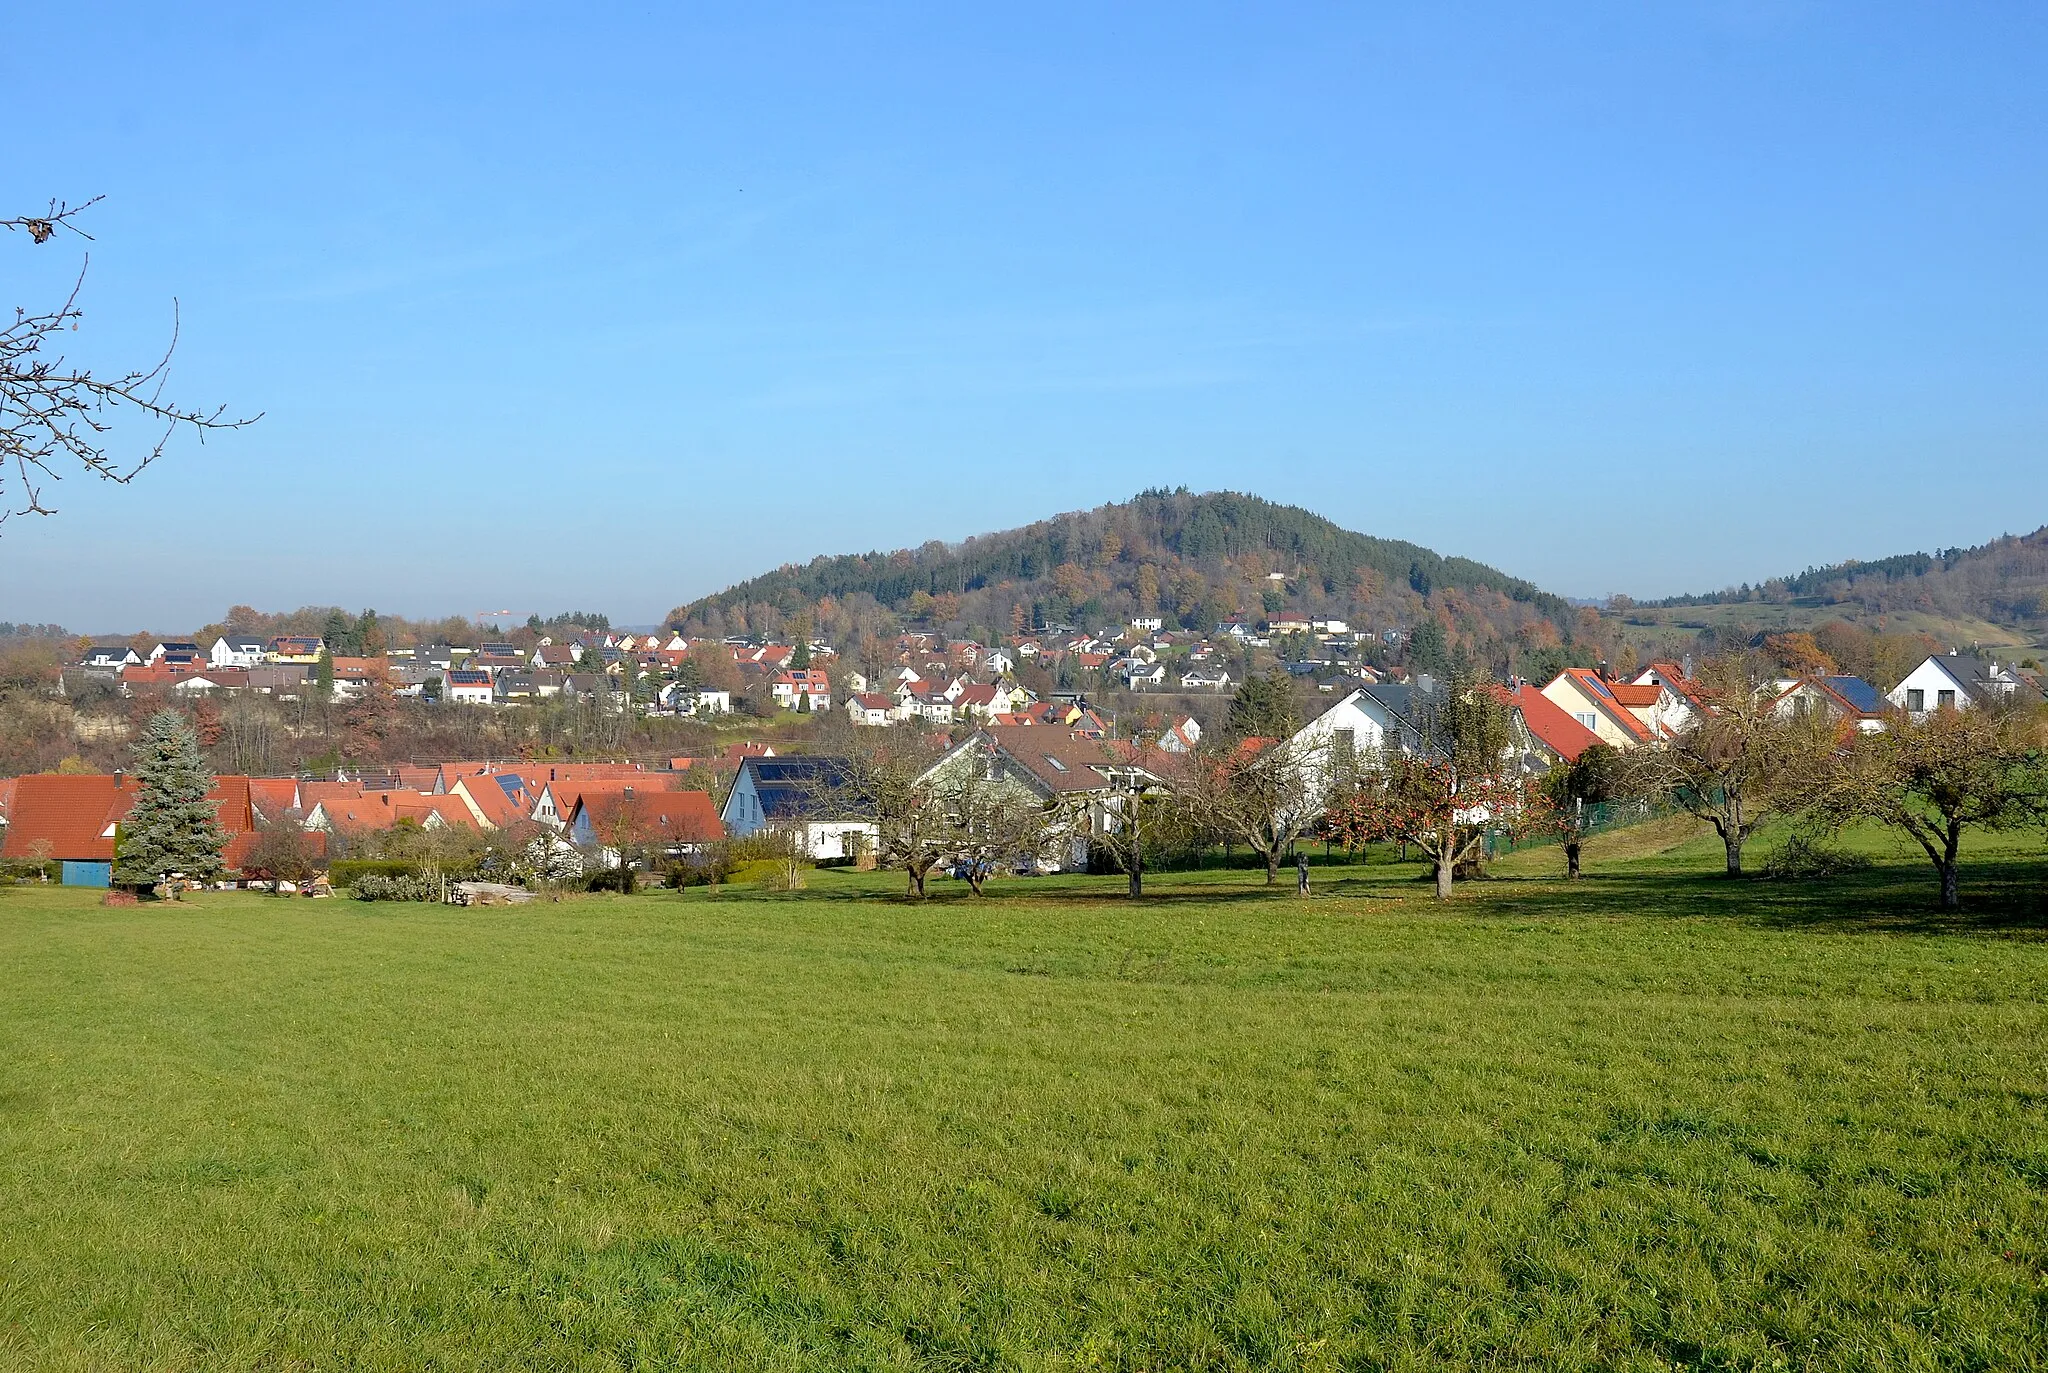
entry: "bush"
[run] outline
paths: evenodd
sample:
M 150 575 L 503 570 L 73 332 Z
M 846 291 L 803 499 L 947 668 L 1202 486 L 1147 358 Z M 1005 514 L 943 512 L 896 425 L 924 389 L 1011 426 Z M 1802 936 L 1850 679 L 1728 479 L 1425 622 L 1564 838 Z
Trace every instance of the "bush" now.
M 585 883 L 585 890 L 592 892 L 616 891 L 626 894 L 634 893 L 637 885 L 636 876 L 630 866 L 622 865 L 612 868 L 600 868 L 590 874 Z
M 57 860 L 41 861 L 30 859 L 0 861 L 0 885 L 9 885 L 17 883 L 61 882 L 62 864 Z
M 329 882 L 336 889 L 353 888 L 363 876 L 390 878 L 419 876 L 416 866 L 406 861 L 349 859 L 333 861 L 329 867 Z
M 438 886 L 419 876 L 408 873 L 389 875 L 371 872 L 356 875 L 350 889 L 351 897 L 361 901 L 430 902 L 439 900 Z
M 1787 838 L 1779 848 L 1768 855 L 1761 869 L 1766 877 L 1780 880 L 1824 877 L 1871 868 L 1873 862 L 1869 857 L 1829 843 L 1822 837 L 1796 834 Z

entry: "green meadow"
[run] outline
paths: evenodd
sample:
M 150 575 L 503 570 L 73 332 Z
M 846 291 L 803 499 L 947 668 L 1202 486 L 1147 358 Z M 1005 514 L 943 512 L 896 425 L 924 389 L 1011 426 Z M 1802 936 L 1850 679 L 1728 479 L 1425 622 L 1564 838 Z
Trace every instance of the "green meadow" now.
M 222 894 L 136 909 L 101 908 L 93 892 L 0 889 L 0 1366 L 9 1369 L 2036 1369 L 2048 1364 L 2048 883 L 2039 834 L 1976 849 L 1959 921 L 1931 916 L 1932 873 L 1876 839 L 1877 867 L 1828 881 L 1719 880 L 1715 843 L 1668 823 L 1595 841 L 1585 882 L 1562 882 L 1554 850 L 1517 854 L 1440 906 L 1404 865 L 1322 868 L 1306 901 L 1244 872 L 1157 875 L 1135 905 L 1107 877 L 998 883 L 981 902 L 944 880 L 924 906 L 901 901 L 896 876 L 818 872 L 801 893 L 690 890 L 475 910 Z

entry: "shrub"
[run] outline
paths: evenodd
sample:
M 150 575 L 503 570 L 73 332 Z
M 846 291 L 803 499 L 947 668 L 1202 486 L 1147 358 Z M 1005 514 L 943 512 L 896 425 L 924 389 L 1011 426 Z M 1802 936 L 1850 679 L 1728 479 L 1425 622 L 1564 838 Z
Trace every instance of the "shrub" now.
M 62 864 L 56 860 L 41 861 L 30 859 L 0 861 L 0 885 L 47 882 L 54 883 L 61 881 Z
M 629 866 L 622 864 L 613 868 L 599 868 L 590 874 L 585 883 L 585 890 L 592 892 L 616 891 L 630 895 L 637 887 L 636 875 Z
M 439 894 L 437 886 L 414 874 L 406 873 L 387 875 L 372 872 L 357 874 L 350 889 L 351 897 L 361 901 L 429 902 L 437 901 Z
M 1873 862 L 1866 856 L 1827 842 L 1824 838 L 1795 833 L 1765 859 L 1762 870 L 1766 877 L 1778 880 L 1824 877 L 1871 868 Z
M 336 889 L 353 888 L 361 877 L 370 876 L 387 878 L 418 877 L 418 870 L 414 864 L 397 860 L 348 859 L 333 861 L 329 866 L 329 882 Z

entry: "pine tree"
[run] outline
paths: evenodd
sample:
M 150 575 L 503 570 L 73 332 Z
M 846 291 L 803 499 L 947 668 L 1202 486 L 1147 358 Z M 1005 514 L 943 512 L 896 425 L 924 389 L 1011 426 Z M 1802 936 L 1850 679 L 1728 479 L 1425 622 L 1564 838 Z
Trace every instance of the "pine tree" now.
M 315 678 L 315 691 L 316 699 L 326 701 L 332 698 L 334 687 L 334 673 L 333 656 L 329 649 L 323 645 L 316 661 Z
M 221 852 L 227 839 L 218 822 L 215 804 L 207 799 L 215 780 L 201 756 L 196 736 L 178 712 L 166 710 L 151 716 L 142 738 L 133 746 L 139 789 L 137 799 L 121 827 L 113 880 L 118 885 L 149 885 L 171 871 L 204 881 L 222 871 Z

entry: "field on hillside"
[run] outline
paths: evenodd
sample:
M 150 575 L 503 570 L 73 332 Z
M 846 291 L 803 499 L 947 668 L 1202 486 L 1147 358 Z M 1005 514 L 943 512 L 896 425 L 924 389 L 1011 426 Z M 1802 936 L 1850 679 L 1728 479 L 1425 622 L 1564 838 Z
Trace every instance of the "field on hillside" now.
M 2040 1368 L 2048 1358 L 2048 912 L 2039 838 L 1978 850 L 1963 921 L 1935 922 L 1924 868 L 1895 862 L 1832 884 L 1717 881 L 1718 847 L 1671 825 L 1603 837 L 1583 884 L 1555 880 L 1555 852 L 1518 854 L 1440 908 L 1407 868 L 1322 869 L 1306 902 L 1239 872 L 1155 877 L 1152 900 L 1123 903 L 1111 878 L 1009 884 L 979 903 L 948 881 L 925 907 L 894 899 L 894 876 L 819 872 L 803 893 L 659 893 L 488 911 L 210 894 L 175 906 L 105 909 L 84 892 L 0 888 L 0 1366 L 76 1369 L 801 1369 Z

